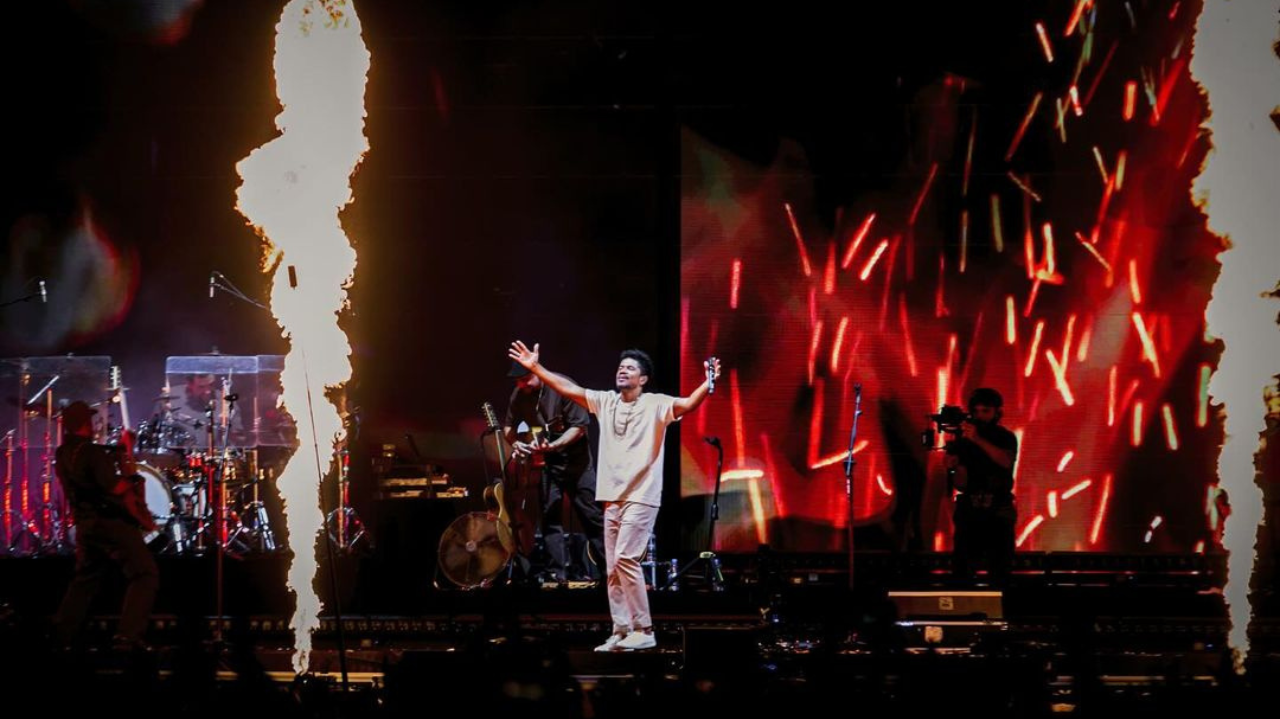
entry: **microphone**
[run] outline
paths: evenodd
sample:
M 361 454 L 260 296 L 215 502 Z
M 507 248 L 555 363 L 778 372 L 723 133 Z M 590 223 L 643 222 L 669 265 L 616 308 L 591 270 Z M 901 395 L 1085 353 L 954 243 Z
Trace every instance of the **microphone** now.
M 407 432 L 403 435 L 418 460 L 425 462 L 425 459 L 421 453 L 412 434 Z
M 44 280 L 39 280 L 39 291 L 41 298 L 42 303 L 47 304 L 47 295 L 46 284 Z
M 210 299 L 214 298 L 215 294 L 215 279 L 216 273 L 211 271 L 209 278 L 209 297 Z
M 705 366 L 708 385 L 708 394 L 713 394 L 715 390 L 715 373 L 714 364 L 715 358 L 713 357 L 708 359 Z
M 705 436 L 704 439 L 705 442 L 713 446 L 720 447 L 721 445 L 721 441 L 718 437 L 714 436 Z

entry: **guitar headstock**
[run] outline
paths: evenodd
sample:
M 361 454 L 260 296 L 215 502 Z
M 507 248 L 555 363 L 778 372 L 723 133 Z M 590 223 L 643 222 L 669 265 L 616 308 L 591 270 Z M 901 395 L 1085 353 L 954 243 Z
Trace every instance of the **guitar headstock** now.
M 110 385 L 109 389 L 111 400 L 119 406 L 121 422 L 124 430 L 131 429 L 128 407 L 126 388 L 123 386 L 121 369 L 119 365 L 111 367 L 110 374 Z
M 500 427 L 492 403 L 486 402 L 482 404 L 482 409 L 488 430 L 496 431 L 500 429 Z

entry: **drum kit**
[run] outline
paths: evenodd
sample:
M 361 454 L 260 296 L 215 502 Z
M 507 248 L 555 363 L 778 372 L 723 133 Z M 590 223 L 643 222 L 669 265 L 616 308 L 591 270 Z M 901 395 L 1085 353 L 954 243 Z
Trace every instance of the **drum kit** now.
M 240 357 L 207 355 L 167 358 L 164 390 L 150 399 L 149 417 L 135 427 L 130 420 L 127 395 L 118 370 L 107 357 L 29 358 L 3 361 L 4 367 L 17 368 L 18 424 L 6 432 L 0 422 L 3 479 L 0 553 L 19 555 L 70 553 L 74 546 L 74 526 L 55 474 L 54 455 L 62 434 L 60 410 L 70 400 L 83 400 L 98 409 L 100 444 L 119 445 L 126 431 L 134 435 L 134 458 L 156 528 L 144 537 L 154 550 L 166 554 L 197 555 L 219 549 L 233 555 L 281 550 L 263 499 L 272 481 L 275 461 L 293 446 L 292 427 L 272 414 L 267 423 L 258 415 L 259 397 L 270 398 L 270 382 L 259 392 L 259 369 L 274 370 L 281 364 L 276 356 Z
M 150 546 L 166 554 L 202 554 L 219 542 L 228 553 L 273 552 L 280 549 L 262 499 L 262 487 L 268 483 L 270 471 L 258 466 L 257 450 L 236 448 L 212 452 L 161 445 L 158 449 L 136 452 L 138 474 L 144 483 L 146 504 L 155 520 L 156 528 L 144 537 Z M 148 435 L 140 432 L 139 441 Z
M 232 390 L 232 373 L 220 376 L 203 368 L 187 376 L 185 393 L 180 397 L 170 391 L 168 382 L 163 393 L 153 398 L 154 412 L 137 429 L 134 455 L 145 489 L 146 502 L 157 527 L 145 538 L 155 549 L 168 554 L 201 554 L 219 546 L 223 551 L 237 555 L 253 552 L 274 552 L 280 548 L 262 498 L 263 487 L 269 483 L 272 471 L 259 463 L 259 448 L 247 444 L 256 433 L 245 432 L 238 404 L 241 396 Z M 121 398 L 122 416 L 127 418 L 127 406 Z M 117 431 L 128 431 L 127 419 Z

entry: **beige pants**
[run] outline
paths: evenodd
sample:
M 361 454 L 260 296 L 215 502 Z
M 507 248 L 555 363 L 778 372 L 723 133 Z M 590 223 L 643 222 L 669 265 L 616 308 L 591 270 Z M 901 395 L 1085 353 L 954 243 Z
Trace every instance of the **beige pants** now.
M 623 633 L 652 626 L 652 622 L 641 563 L 658 514 L 658 507 L 625 501 L 606 503 L 604 515 L 604 540 L 606 560 L 608 599 L 615 633 Z

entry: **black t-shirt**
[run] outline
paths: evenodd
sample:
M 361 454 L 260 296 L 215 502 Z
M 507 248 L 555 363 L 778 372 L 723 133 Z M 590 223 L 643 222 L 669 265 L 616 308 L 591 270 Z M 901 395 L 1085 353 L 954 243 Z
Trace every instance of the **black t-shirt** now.
M 988 493 L 1003 498 L 1011 496 L 1013 489 L 1013 469 L 1016 465 L 1018 449 L 1017 437 L 1013 432 L 998 424 L 976 424 L 979 436 L 996 447 L 1009 453 L 1013 461 L 1008 469 L 1001 466 L 975 443 L 962 437 L 954 442 L 953 450 L 967 471 L 968 481 L 963 491 L 968 494 Z
M 531 427 L 544 427 L 548 443 L 555 440 L 571 427 L 581 427 L 584 435 L 562 450 L 545 454 L 546 468 L 553 471 L 568 472 L 581 472 L 593 466 L 587 433 L 591 419 L 586 408 L 560 395 L 551 387 L 543 385 L 538 392 L 523 393 L 517 388 L 512 392 L 504 425 L 516 430 L 522 421 Z

